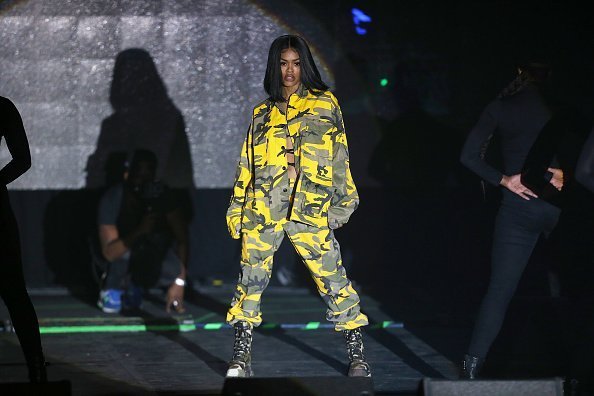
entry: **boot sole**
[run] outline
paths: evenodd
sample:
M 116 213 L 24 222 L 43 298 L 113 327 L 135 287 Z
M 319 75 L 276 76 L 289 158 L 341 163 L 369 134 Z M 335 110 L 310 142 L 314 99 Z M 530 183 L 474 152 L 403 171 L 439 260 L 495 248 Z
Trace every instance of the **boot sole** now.
M 245 368 L 246 369 L 239 368 L 241 367 L 234 368 L 230 368 L 227 370 L 226 377 L 231 378 L 242 378 L 251 377 L 254 375 L 250 365 Z

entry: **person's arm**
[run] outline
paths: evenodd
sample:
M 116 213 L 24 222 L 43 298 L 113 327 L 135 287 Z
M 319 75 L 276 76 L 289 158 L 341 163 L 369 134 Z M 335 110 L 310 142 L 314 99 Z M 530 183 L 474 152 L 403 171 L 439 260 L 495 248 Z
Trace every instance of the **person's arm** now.
M 121 236 L 116 224 L 119 215 L 124 193 L 124 187 L 121 185 L 117 185 L 107 190 L 103 195 L 99 203 L 97 223 L 99 224 L 98 231 L 101 251 L 105 259 L 112 262 L 121 257 L 128 252 L 130 247 L 134 245 L 139 238 L 153 229 L 155 224 L 155 214 L 146 214 L 140 224 L 131 232 L 124 237 Z
M 483 179 L 484 180 L 496 186 L 502 182 L 504 174 L 490 165 L 484 159 L 484 152 L 489 141 L 497 128 L 497 115 L 499 106 L 498 102 L 493 102 L 485 108 L 476 124 L 471 130 L 462 149 L 460 159 L 461 163 Z
M 584 145 L 578 160 L 575 176 L 577 181 L 594 193 L 594 130 L 593 128 L 590 134 Z
M 239 239 L 240 235 L 241 221 L 243 213 L 243 209 L 245 202 L 247 190 L 251 183 L 253 177 L 252 172 L 252 151 L 251 151 L 253 135 L 253 121 L 248 130 L 246 138 L 243 143 L 238 164 L 230 203 L 226 215 L 226 219 L 228 230 L 233 239 Z
M 494 186 L 501 185 L 526 200 L 537 196 L 533 192 L 521 183 L 521 174 L 511 175 L 506 175 L 487 163 L 483 158 L 486 147 L 493 134 L 496 130 L 498 124 L 497 119 L 499 108 L 499 101 L 494 101 L 485 108 L 477 123 L 470 132 L 463 147 L 460 158 L 461 163 L 479 176 Z
M 332 130 L 332 180 L 333 193 L 328 214 L 329 227 L 333 229 L 339 228 L 346 223 L 359 204 L 359 196 L 350 171 L 349 154 L 346 134 L 341 110 L 335 97 L 332 94 L 332 121 L 333 125 Z
M 123 238 L 120 238 L 116 225 L 110 224 L 99 224 L 99 234 L 102 252 L 103 256 L 107 261 L 112 262 L 121 257 L 129 251 L 129 249 L 139 238 L 148 233 L 154 228 L 155 220 L 155 214 L 147 214 L 143 219 L 142 223 L 132 232 Z
M 6 186 L 27 171 L 31 166 L 31 158 L 29 146 L 27 138 L 20 114 L 14 104 L 6 98 L 1 98 L 1 104 L 0 117 L 2 118 L 1 133 L 5 138 L 7 147 L 12 157 L 11 161 L 0 170 L 0 185 Z
M 172 231 L 175 241 L 175 252 L 181 264 L 180 267 L 180 272 L 178 277 L 185 280 L 187 275 L 188 251 L 188 234 L 187 225 L 183 218 L 182 213 L 180 209 L 176 209 L 166 215 L 167 222 L 171 231 Z
M 166 311 L 170 312 L 172 305 L 176 312 L 181 313 L 185 311 L 183 303 L 184 295 L 184 288 L 187 277 L 188 251 L 188 234 L 187 225 L 183 218 L 181 209 L 176 209 L 166 214 L 167 222 L 175 240 L 175 252 L 180 262 L 180 271 L 175 281 L 169 286 L 166 298 Z M 179 283 L 180 280 L 184 282 Z

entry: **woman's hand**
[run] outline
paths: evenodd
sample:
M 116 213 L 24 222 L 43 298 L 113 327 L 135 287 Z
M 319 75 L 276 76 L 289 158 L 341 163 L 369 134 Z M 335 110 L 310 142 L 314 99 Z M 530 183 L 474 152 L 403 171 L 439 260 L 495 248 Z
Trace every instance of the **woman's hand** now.
M 564 175 L 562 170 L 557 168 L 548 168 L 547 170 L 553 175 L 550 181 L 550 182 L 557 190 L 561 191 L 563 187 L 564 183 Z
M 537 195 L 528 188 L 521 183 L 521 174 L 517 174 L 512 176 L 508 176 L 504 175 L 500 182 L 501 185 L 526 200 L 531 200 L 530 196 L 531 197 L 537 198 Z
M 184 286 L 177 285 L 176 283 L 172 283 L 169 288 L 167 292 L 166 299 L 166 313 L 170 313 L 172 306 L 176 313 L 182 313 L 186 310 L 183 305 L 184 295 Z

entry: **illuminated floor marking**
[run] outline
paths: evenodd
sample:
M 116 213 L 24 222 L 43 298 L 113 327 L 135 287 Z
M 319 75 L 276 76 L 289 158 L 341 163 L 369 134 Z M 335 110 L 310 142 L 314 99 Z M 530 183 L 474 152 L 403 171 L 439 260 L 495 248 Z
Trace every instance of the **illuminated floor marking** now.
M 119 318 L 99 318 L 56 318 L 40 319 L 40 333 L 45 334 L 88 333 L 135 332 L 186 332 L 198 330 L 218 331 L 232 329 L 230 325 L 223 322 L 200 322 L 187 318 L 144 319 L 139 317 Z M 260 330 L 277 330 L 281 329 L 304 330 L 333 329 L 333 323 L 306 322 L 308 323 L 264 323 L 260 326 Z M 393 321 L 385 321 L 368 326 L 368 329 L 404 328 L 404 323 Z M 9 332 L 14 331 L 9 321 L 0 324 L 0 332 Z

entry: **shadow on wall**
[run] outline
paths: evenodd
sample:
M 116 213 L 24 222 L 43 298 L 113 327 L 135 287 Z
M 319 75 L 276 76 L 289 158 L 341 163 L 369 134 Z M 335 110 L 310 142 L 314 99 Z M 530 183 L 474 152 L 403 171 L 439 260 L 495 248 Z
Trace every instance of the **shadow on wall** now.
M 110 102 L 115 112 L 102 122 L 100 134 L 95 152 L 88 158 L 87 169 L 86 188 L 103 188 L 121 180 L 123 168 L 123 160 L 128 153 L 135 149 L 146 149 L 156 153 L 160 166 L 156 176 L 173 188 L 186 189 L 193 187 L 193 176 L 192 161 L 183 116 L 168 96 L 165 86 L 149 53 L 142 49 L 128 49 L 117 55 L 110 92 Z
M 90 251 L 97 238 L 97 208 L 101 194 L 109 187 L 123 180 L 126 160 L 130 153 L 139 148 L 153 151 L 157 156 L 159 164 L 156 177 L 174 189 L 189 221 L 192 216 L 192 195 L 194 191 L 192 160 L 183 115 L 168 96 L 166 88 L 149 53 L 143 49 L 135 48 L 122 51 L 116 57 L 110 91 L 110 101 L 114 112 L 102 122 L 96 149 L 88 158 L 86 166 L 86 189 L 61 192 L 52 199 L 47 208 L 44 218 L 44 235 L 45 257 L 48 266 L 55 275 L 54 283 L 68 287 L 73 292 L 89 293 L 89 287 L 97 288 L 93 276 Z

